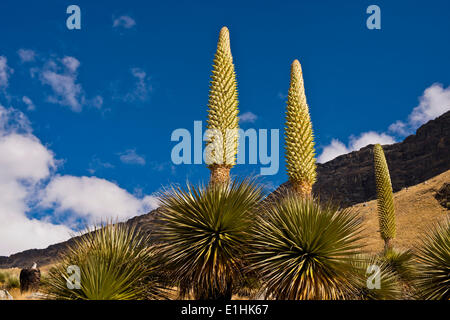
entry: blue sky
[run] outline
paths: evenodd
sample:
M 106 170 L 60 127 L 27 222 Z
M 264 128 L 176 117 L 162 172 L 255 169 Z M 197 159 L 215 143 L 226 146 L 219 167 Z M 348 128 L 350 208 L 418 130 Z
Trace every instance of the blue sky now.
M 31 247 L 42 247 L 63 239 L 82 222 L 96 222 L 107 217 L 125 219 L 155 207 L 153 192 L 172 183 L 207 181 L 209 170 L 203 165 L 173 165 L 170 156 L 175 142 L 170 141 L 171 132 L 179 127 L 193 131 L 194 120 L 206 121 L 209 78 L 219 30 L 223 25 L 229 28 L 238 84 L 241 114 L 254 115 L 240 125 L 244 128 L 283 129 L 285 98 L 288 89 L 290 64 L 296 58 L 301 62 L 319 159 L 324 161 L 374 142 L 388 143 L 398 141 L 422 124 L 450 108 L 450 18 L 450 2 L 446 1 L 185 1 L 0 1 L 0 148 L 3 152 L 0 162 L 0 192 L 14 195 L 0 197 L 0 217 L 11 222 L 7 229 L 0 228 L 0 256 Z M 66 7 L 76 3 L 81 9 L 81 30 L 67 30 Z M 371 3 L 381 7 L 381 30 L 368 30 L 366 9 Z M 269 188 L 279 185 L 287 179 L 282 158 L 283 142 L 280 132 L 280 169 L 277 175 L 263 177 Z M 258 174 L 261 165 L 241 165 L 232 170 L 235 175 Z

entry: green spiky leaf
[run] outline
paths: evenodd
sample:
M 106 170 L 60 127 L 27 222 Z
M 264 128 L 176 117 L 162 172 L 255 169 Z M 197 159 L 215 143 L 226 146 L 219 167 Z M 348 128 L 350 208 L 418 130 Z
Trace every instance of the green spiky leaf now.
M 161 251 L 167 259 L 166 268 L 180 289 L 180 296 L 192 294 L 199 299 L 225 297 L 231 298 L 231 290 L 243 283 L 245 259 L 250 243 L 250 228 L 254 220 L 255 210 L 262 198 L 262 188 L 255 183 L 247 180 L 241 182 L 233 182 L 196 187 L 191 185 L 186 189 L 174 188 L 163 193 L 160 197 L 161 205 L 160 210 L 161 214 L 156 235 L 161 244 Z
M 125 224 L 108 224 L 87 232 L 78 238 L 74 238 L 74 242 L 62 254 L 58 263 L 50 269 L 48 276 L 43 283 L 42 291 L 51 299 L 66 300 L 125 300 L 148 299 L 166 299 L 168 292 L 160 282 L 160 272 L 157 253 L 149 245 L 149 236 L 135 226 L 129 226 Z M 67 282 L 70 277 L 68 267 L 75 265 L 80 269 L 80 289 L 68 289 Z
M 380 231 L 381 236 L 385 241 L 391 239 L 395 238 L 396 233 L 395 214 L 392 186 L 388 167 L 384 153 L 381 145 L 377 144 L 374 147 L 374 166 L 376 185 L 378 212 Z
M 388 262 L 380 260 L 379 257 L 371 255 L 357 255 L 352 262 L 354 268 L 352 277 L 353 287 L 348 298 L 360 300 L 394 300 L 400 298 L 402 294 L 399 279 L 395 271 L 394 272 Z M 374 274 L 375 270 L 371 272 L 370 266 L 378 267 L 379 287 L 374 286 L 369 288 L 368 283 L 376 279 Z
M 210 86 L 208 110 L 208 129 L 213 130 L 213 135 L 206 144 L 213 148 L 210 164 L 222 164 L 232 166 L 235 164 L 238 144 L 238 95 L 236 77 L 230 45 L 230 38 L 228 29 L 224 26 L 220 32 L 219 39 L 213 65 Z M 221 133 L 219 138 L 216 133 Z
M 417 254 L 419 263 L 418 271 L 419 277 L 417 284 L 420 294 L 420 298 L 424 299 L 441 300 L 450 300 L 450 217 L 443 221 L 436 224 L 433 229 L 424 235 L 422 245 L 419 249 Z
M 290 194 L 286 197 L 277 201 L 267 209 L 267 212 L 259 217 L 254 227 L 253 253 L 251 254 L 252 266 L 260 276 L 266 298 L 295 300 L 310 299 L 340 299 L 345 297 L 352 286 L 352 278 L 350 273 L 353 269 L 351 262 L 356 253 L 360 252 L 361 246 L 359 242 L 360 238 L 361 224 L 357 214 L 347 209 L 342 210 L 331 205 L 322 205 L 310 198 L 301 198 Z
M 292 63 L 291 70 L 291 77 L 287 103 L 285 137 L 286 162 L 287 170 L 290 180 L 296 182 L 305 182 L 312 186 L 316 180 L 316 165 L 315 158 L 314 139 L 311 120 L 305 94 L 301 67 L 299 62 L 296 60 Z

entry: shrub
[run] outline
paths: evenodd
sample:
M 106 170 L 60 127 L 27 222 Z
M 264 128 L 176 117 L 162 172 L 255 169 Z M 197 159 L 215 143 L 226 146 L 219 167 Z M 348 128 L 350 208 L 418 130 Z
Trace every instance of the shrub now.
M 416 274 L 416 266 L 414 260 L 414 256 L 411 250 L 406 250 L 404 251 L 392 248 L 390 248 L 381 255 L 379 259 L 387 264 L 392 271 L 396 273 L 401 280 L 407 282 L 413 281 L 417 275 Z
M 246 261 L 245 257 L 248 252 L 251 237 L 250 228 L 254 221 L 255 210 L 262 198 L 262 188 L 253 181 L 245 180 L 221 184 L 213 184 L 207 187 L 203 186 L 197 187 L 190 185 L 187 189 L 173 188 L 160 195 L 161 208 L 160 206 L 161 217 L 158 225 L 157 238 L 161 243 L 161 252 L 165 256 L 167 269 L 179 288 L 181 297 L 192 295 L 197 299 L 230 299 L 235 290 L 241 285 L 246 275 L 245 270 Z
M 5 288 L 8 289 L 19 288 L 20 286 L 20 282 L 17 276 L 9 275 L 6 280 L 5 283 Z
M 134 226 L 129 227 L 125 224 L 106 224 L 75 239 L 75 243 L 62 254 L 60 261 L 56 267 L 52 268 L 43 283 L 43 290 L 50 298 L 57 299 L 114 300 L 149 299 L 158 299 L 166 297 L 164 288 L 159 284 L 158 264 L 155 251 L 149 245 L 149 237 Z M 72 265 L 78 266 L 81 274 L 80 289 L 68 289 L 67 284 L 69 277 L 67 268 Z
M 9 290 L 9 289 L 18 288 L 20 287 L 20 282 L 18 276 L 10 272 L 6 271 L 7 272 L 0 272 L 0 288 L 4 287 L 2 288 Z
M 254 227 L 253 251 L 251 255 L 252 266 L 260 275 L 266 298 L 283 299 L 338 299 L 346 296 L 352 285 L 350 273 L 353 269 L 352 261 L 356 253 L 359 253 L 361 247 L 358 243 L 360 236 L 360 220 L 355 212 L 348 210 L 342 210 L 329 204 L 321 205 L 316 201 L 308 198 L 302 199 L 290 193 L 285 199 L 279 200 L 267 208 L 265 214 L 258 219 Z
M 435 224 L 431 231 L 427 232 L 422 240 L 422 246 L 418 249 L 417 258 L 419 263 L 418 268 L 418 279 L 416 283 L 418 287 L 418 294 L 420 299 L 446 300 L 450 300 L 450 217 L 443 222 Z
M 351 278 L 353 282 L 351 290 L 349 292 L 348 298 L 360 300 L 394 300 L 401 297 L 401 287 L 398 276 L 392 269 L 390 265 L 385 261 L 380 260 L 380 257 L 376 256 L 359 255 L 353 260 L 352 264 L 354 268 L 352 272 L 352 276 Z M 377 275 L 379 278 L 379 287 L 376 287 L 377 283 L 375 281 Z M 372 287 L 369 287 L 368 282 L 372 282 Z M 374 269 L 370 269 L 371 265 L 375 267 Z

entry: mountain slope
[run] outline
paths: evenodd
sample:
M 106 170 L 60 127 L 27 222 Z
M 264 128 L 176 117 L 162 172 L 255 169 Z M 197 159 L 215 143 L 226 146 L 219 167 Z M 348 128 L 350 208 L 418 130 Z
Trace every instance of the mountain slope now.
M 389 167 L 394 192 L 398 191 L 405 187 L 416 185 L 450 169 L 450 110 L 439 117 L 426 123 L 418 129 L 415 135 L 410 135 L 402 142 L 383 146 L 384 151 Z M 314 193 L 325 200 L 330 199 L 347 206 L 366 201 L 376 197 L 373 163 L 373 144 L 359 150 L 338 157 L 324 164 L 318 164 L 318 179 L 314 187 Z
M 392 242 L 395 247 L 406 249 L 414 249 L 417 245 L 419 240 L 424 232 L 430 229 L 431 225 L 436 222 L 444 219 L 450 214 L 450 210 L 443 207 L 435 197 L 436 194 L 444 184 L 450 182 L 450 170 L 441 174 L 415 186 L 405 188 L 399 191 L 394 194 L 394 203 L 396 215 L 397 234 L 395 239 Z M 384 243 L 380 236 L 379 229 L 377 211 L 377 201 L 373 200 L 366 203 L 354 205 L 353 208 L 359 212 L 363 220 L 364 232 L 364 242 L 366 249 L 372 252 L 378 252 L 383 249 Z

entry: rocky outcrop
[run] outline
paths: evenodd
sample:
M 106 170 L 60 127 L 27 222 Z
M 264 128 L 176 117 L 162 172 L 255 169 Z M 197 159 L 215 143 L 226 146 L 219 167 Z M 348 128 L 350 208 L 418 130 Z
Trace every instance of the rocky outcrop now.
M 0 269 L 5 268 L 13 268 L 11 267 L 23 268 L 31 265 L 34 261 L 41 265 L 47 265 L 55 261 L 61 252 L 66 249 L 68 245 L 74 241 L 71 238 L 70 240 L 50 246 L 45 249 L 32 249 L 11 255 L 8 257 L 0 257 Z
M 13 300 L 13 298 L 10 293 L 6 290 L 0 290 L 0 300 Z
M 422 182 L 450 169 L 450 111 L 435 119 L 430 121 L 418 129 L 415 135 L 408 136 L 403 142 L 383 146 L 390 172 L 394 192 L 398 191 L 405 187 L 412 186 Z M 318 180 L 314 186 L 314 193 L 324 200 L 332 199 L 342 205 L 347 206 L 373 199 L 376 197 L 375 183 L 373 165 L 373 144 L 359 150 L 338 157 L 324 164 L 318 164 Z
M 444 183 L 440 189 L 436 192 L 435 197 L 442 206 L 447 209 L 450 210 L 450 183 Z

